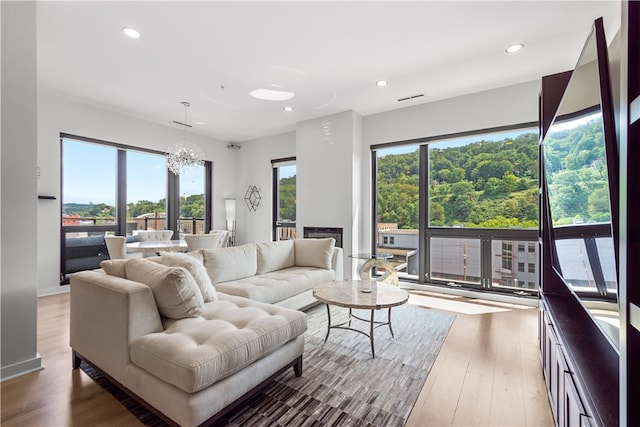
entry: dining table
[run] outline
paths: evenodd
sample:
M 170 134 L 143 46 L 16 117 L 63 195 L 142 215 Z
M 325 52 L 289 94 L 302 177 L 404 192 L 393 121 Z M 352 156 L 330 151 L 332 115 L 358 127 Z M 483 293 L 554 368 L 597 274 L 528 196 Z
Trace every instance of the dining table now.
M 187 242 L 182 239 L 180 240 L 151 240 L 127 243 L 126 246 L 127 252 L 146 253 L 154 253 L 158 254 L 162 252 L 186 252 L 188 249 Z

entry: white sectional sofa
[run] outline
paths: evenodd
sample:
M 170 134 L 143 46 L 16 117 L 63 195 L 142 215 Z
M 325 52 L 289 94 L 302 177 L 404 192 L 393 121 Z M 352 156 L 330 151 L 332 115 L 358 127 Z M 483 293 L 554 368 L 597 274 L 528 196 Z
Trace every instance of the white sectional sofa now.
M 70 341 L 74 356 L 73 367 L 78 368 L 83 359 L 171 424 L 185 426 L 207 425 L 214 422 L 256 390 L 291 366 L 299 377 L 302 370 L 302 358 L 307 320 L 304 312 L 290 308 L 302 308 L 313 302 L 307 297 L 316 284 L 342 278 L 342 249 L 334 247 L 334 239 L 302 239 L 293 241 L 253 244 L 237 247 L 195 251 L 187 255 L 165 254 L 153 259 L 112 260 L 103 262 L 103 270 L 79 272 L 71 276 L 71 312 Z

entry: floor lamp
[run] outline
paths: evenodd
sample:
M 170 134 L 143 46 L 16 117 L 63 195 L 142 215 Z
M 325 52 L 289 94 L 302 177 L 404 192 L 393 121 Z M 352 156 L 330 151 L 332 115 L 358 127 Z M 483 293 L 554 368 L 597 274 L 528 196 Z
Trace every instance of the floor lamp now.
M 226 198 L 225 201 L 226 223 L 226 227 L 230 234 L 228 246 L 235 246 L 236 224 L 236 200 L 232 198 Z

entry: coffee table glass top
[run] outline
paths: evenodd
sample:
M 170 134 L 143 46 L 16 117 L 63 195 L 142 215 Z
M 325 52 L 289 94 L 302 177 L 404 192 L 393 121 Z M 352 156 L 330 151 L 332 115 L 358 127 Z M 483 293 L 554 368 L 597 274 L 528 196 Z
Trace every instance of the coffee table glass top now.
M 355 253 L 357 254 L 352 254 L 348 256 L 355 259 L 389 259 L 393 258 L 393 254 L 387 253 Z
M 313 289 L 313 294 L 315 298 L 324 303 L 337 306 L 356 309 L 375 309 L 388 308 L 401 305 L 407 302 L 409 296 L 407 292 L 401 289 L 396 286 L 380 283 L 373 280 L 346 280 L 348 281 L 335 282 L 325 285 L 321 285 Z M 371 292 L 366 294 L 363 290 L 371 285 Z

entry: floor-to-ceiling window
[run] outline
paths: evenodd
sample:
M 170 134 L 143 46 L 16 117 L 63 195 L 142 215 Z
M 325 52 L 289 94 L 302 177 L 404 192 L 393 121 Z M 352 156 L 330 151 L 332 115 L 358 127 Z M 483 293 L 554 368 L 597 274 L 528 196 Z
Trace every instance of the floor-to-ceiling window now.
M 272 212 L 273 224 L 272 237 L 274 241 L 283 240 L 287 240 L 296 238 L 296 169 L 295 158 L 280 159 L 272 160 L 273 174 L 273 205 Z
M 524 293 L 537 291 L 537 267 L 538 185 L 538 141 L 536 129 L 527 126 L 516 129 L 488 131 L 395 145 L 374 147 L 376 223 L 376 251 L 392 253 L 400 277 L 447 286 L 499 290 Z
M 196 233 L 208 232 L 211 225 L 209 204 L 211 187 L 211 162 L 207 162 L 190 173 L 178 176 L 168 171 L 164 153 L 86 138 L 63 134 L 61 138 L 62 201 L 61 256 L 61 282 L 72 272 L 98 267 L 101 260 L 108 259 L 104 238 L 105 234 L 125 235 L 132 239 L 137 230 L 146 229 L 159 230 L 166 229 L 173 230 L 177 239 L 179 232 Z M 170 206 L 175 206 L 175 220 L 168 221 Z

